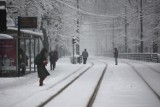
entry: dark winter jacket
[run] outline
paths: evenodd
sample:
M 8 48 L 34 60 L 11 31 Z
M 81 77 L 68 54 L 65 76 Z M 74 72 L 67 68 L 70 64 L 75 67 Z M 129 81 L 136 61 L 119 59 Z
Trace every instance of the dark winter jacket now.
M 115 50 L 114 54 L 114 58 L 118 58 L 118 50 Z
M 50 62 L 56 62 L 58 59 L 58 55 L 57 51 L 51 51 L 49 54 L 50 58 Z
M 82 54 L 83 58 L 87 58 L 88 56 L 88 52 L 87 51 L 83 51 Z
M 47 60 L 46 57 L 40 54 L 39 59 L 39 63 L 37 65 L 38 77 L 40 78 L 44 78 L 49 75 L 50 75 L 45 66 L 47 65 L 42 61 L 46 61 Z
M 19 50 L 20 60 L 19 58 L 20 66 L 21 67 L 29 66 L 28 65 L 28 57 L 27 56 L 21 48 Z

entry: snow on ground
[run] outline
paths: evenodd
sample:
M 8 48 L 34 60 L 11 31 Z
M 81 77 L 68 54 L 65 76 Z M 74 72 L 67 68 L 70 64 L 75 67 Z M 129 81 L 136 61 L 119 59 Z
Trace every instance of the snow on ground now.
M 102 61 L 108 63 L 108 68 L 106 72 L 95 102 L 92 107 L 152 107 L 160 107 L 160 102 L 158 99 L 133 69 L 125 63 L 131 63 L 135 68 L 147 81 L 153 87 L 160 96 L 160 73 L 153 73 L 152 69 L 160 72 L 160 67 L 159 69 L 160 64 L 154 63 L 142 62 L 138 61 L 120 60 L 118 66 L 114 65 L 114 59 L 110 58 L 96 58 Z M 53 72 L 49 70 L 49 63 L 47 67 L 51 75 L 47 77 L 44 82 L 45 86 L 39 87 L 39 80 L 37 74 L 37 72 L 26 75 L 22 77 L 6 78 L 0 78 L 0 107 L 35 107 L 49 97 L 58 91 L 65 84 L 73 78 L 75 77 L 82 71 L 86 68 L 91 65 L 89 62 L 84 66 L 83 64 L 71 64 L 68 58 L 62 58 L 58 60 L 56 68 Z M 90 59 L 89 61 L 97 63 L 95 67 L 90 70 L 81 77 L 72 85 L 68 88 L 54 100 L 45 107 L 49 107 L 64 107 L 85 107 L 86 103 L 84 100 L 90 97 L 90 95 L 93 90 L 95 86 L 94 84 L 99 76 L 101 72 L 97 72 L 98 70 L 102 70 L 105 64 L 100 64 L 100 62 Z M 82 99 L 80 102 L 77 102 L 79 98 Z M 74 72 L 79 69 L 79 72 Z
M 47 77 L 45 81 L 44 82 L 45 85 L 43 87 L 39 87 L 39 80 L 37 74 L 37 72 L 35 73 L 30 74 L 23 77 L 17 78 L 19 77 L 13 78 L 0 78 L 1 82 L 0 80 L 0 105 L 3 107 L 16 107 L 18 103 L 24 102 L 24 101 L 29 99 L 33 96 L 40 93 L 53 86 L 56 85 L 57 82 L 61 80 L 68 75 L 74 71 L 80 68 L 83 65 L 76 65 L 70 64 L 69 59 L 70 58 L 65 58 L 67 59 L 60 59 L 57 64 L 55 71 L 50 71 L 49 68 L 49 63 L 47 67 L 51 75 Z M 23 107 L 35 107 L 33 106 L 23 105 Z M 35 99 L 31 100 L 34 101 L 39 99 Z
M 96 99 L 97 102 L 92 106 L 95 107 L 106 107 L 106 105 L 109 107 L 158 107 L 160 106 L 160 102 L 150 89 L 148 89 L 147 85 L 143 82 L 141 78 L 134 72 L 132 68 L 125 64 L 121 63 L 117 66 L 113 65 L 114 64 L 109 64 L 109 66 L 103 82 L 102 83 L 102 84 Z
M 97 62 L 95 62 L 95 66 L 92 66 L 94 67 L 88 70 L 90 71 L 88 71 L 81 77 L 77 80 L 61 94 L 50 103 L 45 106 L 48 107 L 53 107 L 51 106 L 56 105 L 58 107 L 63 107 L 65 103 L 65 107 L 86 107 L 90 97 L 91 96 L 93 91 L 96 86 L 97 82 L 99 79 L 102 73 L 105 66 L 104 64 Z

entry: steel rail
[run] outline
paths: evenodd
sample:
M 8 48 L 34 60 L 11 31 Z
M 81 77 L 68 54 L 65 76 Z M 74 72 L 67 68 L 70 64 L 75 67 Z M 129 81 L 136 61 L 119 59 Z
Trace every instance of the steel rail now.
M 158 93 L 149 84 L 144 78 L 137 70 L 133 65 L 131 65 L 132 64 L 126 63 L 128 65 L 139 75 L 139 76 L 144 82 L 147 86 L 154 94 L 160 100 L 160 95 L 158 95 Z M 124 62 L 125 63 L 125 62 Z M 149 68 L 149 67 L 148 67 Z M 154 70 L 153 71 L 154 71 Z
M 90 98 L 86 107 L 92 107 L 93 104 L 95 100 L 98 93 L 100 87 L 103 80 L 103 78 L 106 72 L 106 70 L 108 66 L 109 65 L 105 64 L 106 65 L 99 80 L 97 84 L 91 97 Z M 103 61 L 103 63 L 104 63 L 104 62 Z
M 66 89 L 80 77 L 85 73 L 91 68 L 92 68 L 94 64 L 93 62 L 91 66 L 90 66 L 77 76 L 73 79 L 67 84 L 57 92 L 53 95 L 51 96 L 46 100 L 39 105 L 37 106 L 39 107 L 43 107 L 56 97 L 60 94 Z

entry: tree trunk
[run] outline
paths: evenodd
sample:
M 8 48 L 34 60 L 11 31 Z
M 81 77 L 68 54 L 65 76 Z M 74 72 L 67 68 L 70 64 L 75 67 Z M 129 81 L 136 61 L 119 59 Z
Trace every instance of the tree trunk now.
M 47 33 L 45 29 L 43 28 L 42 27 L 42 31 L 44 38 L 43 43 L 44 49 L 45 47 L 48 51 L 49 49 L 49 45 Z

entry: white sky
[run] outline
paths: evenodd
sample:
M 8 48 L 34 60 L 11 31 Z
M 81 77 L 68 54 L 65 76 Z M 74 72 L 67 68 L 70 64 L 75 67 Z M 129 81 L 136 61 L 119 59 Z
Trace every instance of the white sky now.
M 0 78 L 0 103 L 1 107 L 36 107 L 46 99 L 53 95 L 57 92 L 66 84 L 74 78 L 79 74 L 85 69 L 91 65 L 91 62 L 94 62 L 95 64 L 92 68 L 85 73 L 77 80 L 49 103 L 44 107 L 86 107 L 89 99 L 103 70 L 105 66 L 103 63 L 91 58 L 89 58 L 87 65 L 79 64 L 74 64 L 76 65 L 71 64 L 69 58 L 63 58 L 58 60 L 56 69 L 53 71 L 49 70 L 49 63 L 47 68 L 51 74 L 52 75 L 48 76 L 44 82 L 45 86 L 39 87 L 37 73 L 33 73 L 20 78 L 16 77 L 12 78 Z M 97 96 L 93 105 L 93 107 L 152 107 L 160 107 L 160 102 L 158 99 L 133 69 L 124 62 L 131 63 L 135 68 L 151 86 L 160 96 L 160 74 L 151 70 L 153 69 L 160 72 L 160 67 L 159 69 L 160 64 L 154 63 L 140 62 L 136 61 L 120 60 L 118 66 L 114 65 L 114 60 L 111 58 L 106 58 L 102 57 L 98 59 L 108 64 L 108 67 L 101 85 Z M 75 72 L 78 68 L 79 72 Z

